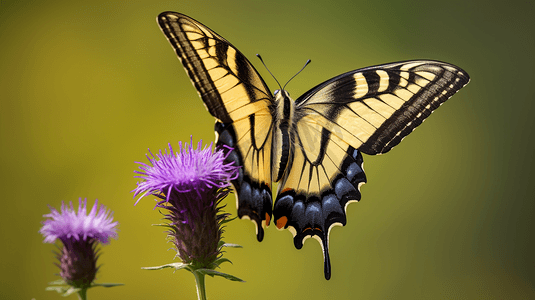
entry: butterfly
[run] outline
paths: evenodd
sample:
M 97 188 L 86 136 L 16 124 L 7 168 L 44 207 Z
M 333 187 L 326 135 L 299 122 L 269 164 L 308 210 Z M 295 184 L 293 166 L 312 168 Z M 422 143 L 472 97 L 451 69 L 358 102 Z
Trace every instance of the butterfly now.
M 201 23 L 185 15 L 174 12 L 162 12 L 157 19 L 160 27 L 174 49 L 210 114 L 215 117 L 216 144 L 234 148 L 226 160 L 241 166 L 239 176 L 231 182 L 235 190 L 239 218 L 251 219 L 255 225 L 258 242 L 263 240 L 265 226 L 269 225 L 272 218 L 278 229 L 288 228 L 293 234 L 294 247 L 301 249 L 305 240 L 312 237 L 319 241 L 323 251 L 325 279 L 330 279 L 329 233 L 333 226 L 344 226 L 346 222 L 346 206 L 361 199 L 360 186 L 366 182 L 362 153 L 373 155 L 387 153 L 419 125 L 438 107 L 469 82 L 469 75 L 458 67 L 444 62 L 425 60 L 406 61 L 374 66 L 347 72 L 317 85 L 294 101 L 285 90 L 281 89 L 272 94 L 263 79 L 243 54 L 228 41 Z M 274 205 L 272 199 L 272 182 L 279 182 Z

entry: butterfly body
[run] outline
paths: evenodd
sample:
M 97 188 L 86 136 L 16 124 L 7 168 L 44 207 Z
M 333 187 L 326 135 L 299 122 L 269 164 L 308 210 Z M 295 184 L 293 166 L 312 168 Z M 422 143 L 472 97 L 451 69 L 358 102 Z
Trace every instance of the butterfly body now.
M 264 236 L 264 227 L 270 224 L 272 218 L 278 229 L 290 229 L 293 235 L 295 248 L 300 249 L 307 238 L 312 237 L 318 240 L 323 249 L 325 278 L 329 279 L 331 275 L 329 252 L 329 233 L 334 226 L 346 224 L 346 206 L 361 199 L 360 186 L 366 182 L 362 153 L 373 155 L 388 152 L 427 118 L 436 109 L 469 81 L 468 74 L 456 66 L 438 61 L 420 60 L 393 63 L 350 71 L 321 83 L 293 101 L 285 90 L 276 91 L 273 95 L 261 77 L 244 55 L 225 39 L 201 23 L 185 15 L 173 12 L 164 12 L 158 16 L 159 25 L 175 50 L 208 110 L 216 119 L 215 127 L 217 144 L 234 148 L 226 160 L 242 166 L 238 178 L 231 182 L 235 190 L 239 218 L 251 219 L 256 226 L 257 238 L 260 242 Z M 276 197 L 273 204 L 272 182 L 278 182 Z
M 294 130 L 293 118 L 295 111 L 295 104 L 286 91 L 282 90 L 275 90 L 274 101 L 275 110 L 274 117 L 272 156 L 272 181 L 277 182 L 281 179 L 288 164 L 293 143 L 291 142 L 295 138 L 292 134 Z

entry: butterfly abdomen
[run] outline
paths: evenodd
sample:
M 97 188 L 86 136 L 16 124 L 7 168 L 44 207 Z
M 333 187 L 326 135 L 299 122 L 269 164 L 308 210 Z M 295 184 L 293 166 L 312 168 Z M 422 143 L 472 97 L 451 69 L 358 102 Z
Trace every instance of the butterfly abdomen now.
M 277 90 L 275 93 L 274 102 L 275 106 L 273 135 L 272 158 L 272 181 L 277 182 L 282 178 L 287 167 L 290 158 L 292 141 L 291 132 L 292 120 L 295 109 L 294 101 L 290 98 L 287 92 L 283 90 Z

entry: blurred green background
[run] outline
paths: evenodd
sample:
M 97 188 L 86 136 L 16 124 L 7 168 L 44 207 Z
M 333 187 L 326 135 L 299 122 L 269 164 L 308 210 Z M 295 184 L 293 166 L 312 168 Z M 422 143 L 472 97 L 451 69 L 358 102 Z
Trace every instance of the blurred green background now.
M 533 194 L 534 168 L 535 40 L 533 2 L 526 1 L 269 1 L 0 1 L 0 88 L 1 188 L 4 194 L 0 222 L 2 230 L 0 293 L 2 299 L 59 299 L 59 295 L 44 290 L 48 282 L 57 279 L 53 245 L 44 243 L 38 231 L 49 206 L 59 207 L 62 200 L 75 201 L 82 196 L 92 202 L 97 198 L 114 212 L 120 227 L 119 238 L 103 248 L 98 282 L 121 282 L 127 285 L 110 289 L 98 288 L 89 290 L 89 299 L 195 299 L 194 277 L 188 272 L 146 271 L 139 268 L 172 262 L 174 254 L 161 228 L 152 226 L 162 218 L 148 197 L 135 206 L 133 197 L 135 161 L 146 161 L 147 148 L 155 151 L 191 139 L 213 142 L 213 118 L 208 114 L 155 20 L 160 12 L 170 10 L 188 14 L 223 35 L 249 57 L 274 91 L 276 84 L 254 56 L 259 52 L 280 82 L 286 82 L 309 58 L 313 62 L 287 87 L 294 98 L 320 82 L 351 69 L 407 59 L 428 58 L 449 62 L 464 68 L 472 78 L 471 83 L 451 99 L 390 154 L 377 157 L 364 156 L 368 183 L 362 189 L 362 202 L 348 206 L 348 225 L 331 231 L 332 280 L 324 280 L 321 248 L 315 240 L 308 240 L 302 250 L 295 250 L 290 232 L 268 227 L 263 243 L 257 243 L 252 222 L 238 219 L 227 226 L 226 241 L 243 245 L 244 249 L 229 249 L 226 256 L 234 262 L 220 270 L 245 279 L 246 283 L 230 282 L 218 277 L 206 279 L 209 299 L 535 299 L 535 200 Z M 225 200 L 230 213 L 236 215 L 235 200 L 233 195 Z

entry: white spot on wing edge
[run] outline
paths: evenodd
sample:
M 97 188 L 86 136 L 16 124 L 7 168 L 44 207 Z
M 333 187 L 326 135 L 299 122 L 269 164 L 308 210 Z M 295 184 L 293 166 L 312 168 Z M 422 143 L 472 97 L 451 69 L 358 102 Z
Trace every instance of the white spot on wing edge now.
M 344 209 L 345 214 L 347 212 L 347 208 L 349 204 L 357 202 L 359 202 L 359 200 L 353 199 L 354 200 L 350 200 L 345 204 Z M 360 188 L 360 183 L 359 186 Z
M 297 233 L 296 229 L 292 226 L 288 226 L 287 228 L 292 234 L 294 238 L 297 234 Z M 281 230 L 285 229 L 284 228 L 284 227 L 280 229 Z

